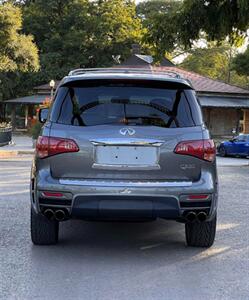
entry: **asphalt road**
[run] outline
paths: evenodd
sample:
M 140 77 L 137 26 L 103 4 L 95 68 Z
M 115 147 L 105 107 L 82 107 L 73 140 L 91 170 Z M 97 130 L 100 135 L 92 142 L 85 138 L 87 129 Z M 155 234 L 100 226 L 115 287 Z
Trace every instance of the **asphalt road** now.
M 199 299 L 203 300 L 224 299 L 249 299 L 249 167 L 243 166 L 229 166 L 219 167 L 220 187 L 220 194 L 218 226 L 216 241 L 213 247 L 207 250 L 185 247 L 184 226 L 175 222 L 159 221 L 147 223 L 96 223 L 76 221 L 62 223 L 60 234 L 60 243 L 55 246 L 33 246 L 30 241 L 29 228 L 29 180 L 30 158 L 24 157 L 18 159 L 0 160 L 0 299 L 98 299 L 105 300 L 141 299 L 145 300 L 150 299 Z

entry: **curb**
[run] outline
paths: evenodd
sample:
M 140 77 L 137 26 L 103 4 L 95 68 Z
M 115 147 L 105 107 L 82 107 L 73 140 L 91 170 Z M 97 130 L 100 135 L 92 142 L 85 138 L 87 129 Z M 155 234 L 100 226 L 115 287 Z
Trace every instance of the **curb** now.
M 22 155 L 33 155 L 35 151 L 36 150 L 0 150 L 0 158 L 17 157 L 15 156 Z

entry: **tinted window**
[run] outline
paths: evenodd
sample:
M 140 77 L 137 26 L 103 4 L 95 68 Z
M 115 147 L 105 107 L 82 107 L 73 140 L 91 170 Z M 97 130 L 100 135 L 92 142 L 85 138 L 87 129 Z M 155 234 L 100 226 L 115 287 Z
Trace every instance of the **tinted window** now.
M 188 127 L 202 124 L 199 107 L 192 91 L 179 88 L 164 88 L 151 85 L 140 85 L 120 83 L 115 84 L 111 84 L 105 84 L 90 86 L 68 86 L 60 88 L 51 114 L 52 121 L 64 124 L 78 126 L 91 126 L 105 124 L 118 124 L 151 126 L 170 127 L 168 128 L 179 127 Z
M 246 141 L 246 136 L 244 135 L 239 135 L 236 139 L 236 140 L 241 142 Z

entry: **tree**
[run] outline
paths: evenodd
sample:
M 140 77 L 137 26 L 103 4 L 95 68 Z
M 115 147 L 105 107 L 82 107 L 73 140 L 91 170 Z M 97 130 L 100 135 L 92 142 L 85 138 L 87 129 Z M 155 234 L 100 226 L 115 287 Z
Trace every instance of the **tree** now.
M 237 44 L 242 42 L 243 39 L 249 26 L 249 0 L 214 0 L 216 1 L 208 0 L 204 1 L 196 0 L 184 0 L 180 13 L 179 19 L 178 21 L 180 26 L 179 29 L 180 38 L 183 44 L 188 46 L 192 44 L 192 41 L 198 39 L 200 32 L 204 31 L 206 33 L 209 40 L 223 40 L 228 36 L 230 37 L 230 41 Z
M 112 56 L 120 55 L 121 60 L 125 60 L 131 53 L 131 45 L 134 43 L 140 43 L 143 35 L 142 25 L 140 20 L 136 14 L 136 7 L 134 1 L 130 0 L 106 0 L 104 1 L 100 0 L 93 3 L 91 10 L 91 16 L 93 24 L 88 51 L 92 59 L 91 65 L 96 66 L 112 66 L 114 63 Z
M 33 37 L 30 35 L 19 34 L 22 27 L 22 16 L 20 8 L 16 7 L 9 3 L 0 4 L 0 100 L 6 99 L 14 95 L 14 89 L 18 83 L 19 73 L 36 72 L 39 68 L 39 63 L 38 50 L 33 41 Z
M 24 20 L 24 32 L 33 34 L 40 51 L 41 67 L 41 71 L 38 75 L 41 82 L 49 81 L 51 78 L 60 79 L 67 74 L 70 69 L 82 67 L 94 67 L 109 66 L 114 64 L 112 57 L 114 55 L 120 55 L 124 59 L 129 55 L 132 42 L 140 42 L 142 29 L 140 22 L 135 13 L 135 5 L 133 1 L 117 0 L 94 1 L 82 0 L 50 0 L 46 1 L 40 0 L 23 4 Z
M 178 33 L 178 13 L 182 3 L 178 0 L 155 0 L 153 1 L 147 1 L 139 3 L 137 7 L 137 14 L 141 20 L 143 25 L 146 30 L 143 37 L 143 40 L 151 50 L 155 57 L 155 61 L 161 61 L 165 54 L 173 51 L 179 46 Z
M 37 47 L 33 42 L 33 37 L 29 35 L 20 34 L 19 32 L 22 27 L 22 21 L 21 12 L 19 8 L 15 7 L 9 3 L 0 5 L 0 67 L 0 72 L 19 71 L 27 72 L 28 71 L 37 71 L 39 66 L 38 51 Z
M 249 45 L 247 49 L 244 53 L 242 53 L 238 54 L 233 60 L 232 65 L 232 67 L 238 74 L 246 76 L 249 76 Z
M 198 48 L 193 50 L 181 64 L 181 68 L 182 67 L 188 70 L 192 71 L 217 80 L 221 80 L 228 83 L 235 84 L 243 86 L 247 86 L 247 81 L 245 77 L 240 76 L 235 72 L 232 69 L 231 65 L 233 56 L 235 55 L 236 51 L 233 47 L 229 46 L 227 43 L 223 43 L 221 46 L 217 46 L 217 44 L 209 43 L 207 48 Z

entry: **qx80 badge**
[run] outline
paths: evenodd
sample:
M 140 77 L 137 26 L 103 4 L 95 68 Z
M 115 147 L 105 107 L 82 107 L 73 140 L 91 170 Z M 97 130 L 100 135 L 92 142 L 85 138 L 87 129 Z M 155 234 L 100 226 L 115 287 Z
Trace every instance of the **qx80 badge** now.
M 135 134 L 135 130 L 132 128 L 124 128 L 120 129 L 119 133 L 123 135 L 127 135 L 131 136 Z

